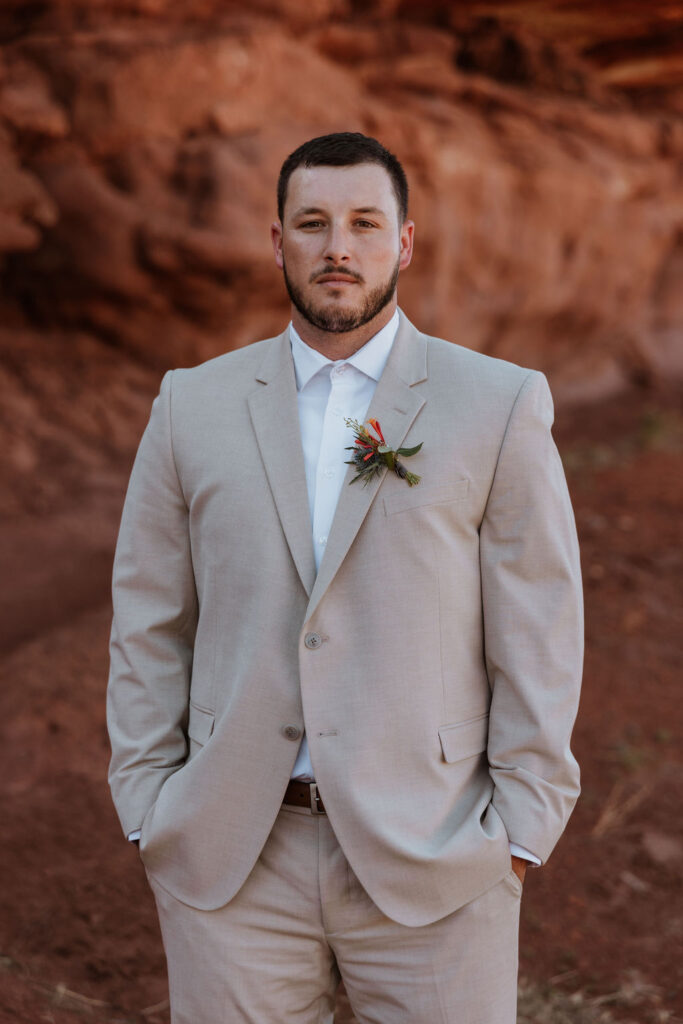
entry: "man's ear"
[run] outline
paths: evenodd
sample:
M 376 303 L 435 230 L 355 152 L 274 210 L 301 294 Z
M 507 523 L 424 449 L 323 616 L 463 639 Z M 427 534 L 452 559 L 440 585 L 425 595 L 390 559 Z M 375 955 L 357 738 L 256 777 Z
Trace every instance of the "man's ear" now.
M 279 219 L 271 223 L 271 239 L 273 246 L 275 261 L 278 268 L 283 269 L 284 264 L 282 250 L 282 244 L 283 236 L 282 225 Z
M 401 228 L 400 235 L 400 253 L 399 266 L 401 270 L 406 269 L 409 265 L 412 259 L 414 236 L 414 222 L 410 220 L 405 220 Z

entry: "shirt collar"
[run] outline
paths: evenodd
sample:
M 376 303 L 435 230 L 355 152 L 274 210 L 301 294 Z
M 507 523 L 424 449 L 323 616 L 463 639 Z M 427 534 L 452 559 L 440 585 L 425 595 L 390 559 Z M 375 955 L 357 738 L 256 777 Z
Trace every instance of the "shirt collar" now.
M 322 367 L 349 363 L 375 381 L 379 380 L 384 369 L 399 326 L 399 315 L 397 309 L 389 322 L 364 345 L 348 359 L 332 361 L 316 350 L 307 345 L 301 338 L 291 322 L 289 326 L 289 334 L 296 377 L 297 390 L 301 391 Z

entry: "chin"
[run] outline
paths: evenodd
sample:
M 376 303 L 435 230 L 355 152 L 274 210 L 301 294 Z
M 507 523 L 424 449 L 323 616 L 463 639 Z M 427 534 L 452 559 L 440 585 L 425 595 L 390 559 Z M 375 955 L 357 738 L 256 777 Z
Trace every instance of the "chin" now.
M 319 304 L 313 307 L 315 311 L 321 315 L 327 315 L 342 312 L 346 315 L 360 313 L 362 307 L 356 302 L 350 302 L 342 300 L 332 301 L 323 304 Z

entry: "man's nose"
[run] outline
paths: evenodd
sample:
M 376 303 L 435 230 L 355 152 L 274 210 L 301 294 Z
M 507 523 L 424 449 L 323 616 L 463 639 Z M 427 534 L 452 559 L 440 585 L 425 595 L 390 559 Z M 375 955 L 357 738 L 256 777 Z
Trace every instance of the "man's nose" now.
M 336 265 L 350 260 L 350 250 L 347 232 L 341 227 L 337 225 L 332 225 L 327 235 L 324 253 L 325 260 Z

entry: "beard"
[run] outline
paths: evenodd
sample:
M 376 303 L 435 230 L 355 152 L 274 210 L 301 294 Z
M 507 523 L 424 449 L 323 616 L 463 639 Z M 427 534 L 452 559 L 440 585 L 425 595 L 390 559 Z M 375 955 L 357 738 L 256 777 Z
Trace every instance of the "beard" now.
M 313 326 L 326 332 L 338 334 L 352 331 L 366 324 L 379 314 L 388 304 L 394 295 L 399 275 L 400 259 L 398 259 L 389 279 L 376 287 L 368 294 L 360 305 L 353 309 L 324 309 L 318 307 L 304 297 L 303 293 L 288 277 L 286 266 L 283 258 L 283 273 L 286 287 L 291 301 L 300 314 Z M 362 281 L 358 276 L 337 268 L 327 268 L 312 277 L 311 281 L 325 273 L 339 273 L 352 279 Z

